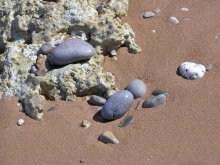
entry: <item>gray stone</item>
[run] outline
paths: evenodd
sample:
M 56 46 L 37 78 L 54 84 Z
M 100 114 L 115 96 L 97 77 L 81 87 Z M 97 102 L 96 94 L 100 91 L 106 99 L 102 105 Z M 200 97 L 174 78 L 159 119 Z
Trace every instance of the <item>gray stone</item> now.
M 162 105 L 166 103 L 166 96 L 163 94 L 159 94 L 161 95 L 153 96 L 154 97 L 147 99 L 149 100 L 144 101 L 143 105 L 141 106 L 144 108 L 151 108 L 156 107 Z
M 160 11 L 160 9 L 158 8 L 156 8 L 152 10 L 155 14 L 158 14 Z
M 105 104 L 106 100 L 105 98 L 95 95 L 92 95 L 90 98 L 89 103 L 93 104 L 94 105 L 101 106 Z
M 100 135 L 98 139 L 100 141 L 106 144 L 108 143 L 117 144 L 119 143 L 119 141 L 111 131 L 106 131 Z
M 119 127 L 125 127 L 132 123 L 134 121 L 134 117 L 133 116 L 130 116 L 126 117 L 121 123 L 120 121 Z
M 163 90 L 158 89 L 154 89 L 151 94 L 154 96 L 160 95 L 161 94 L 165 94 L 163 95 L 168 96 L 168 92 Z
M 52 44 L 50 43 L 46 43 L 42 45 L 40 49 L 40 53 L 47 55 L 52 52 L 52 51 L 54 48 Z
M 142 81 L 138 79 L 131 81 L 126 88 L 126 90 L 130 91 L 133 95 L 135 99 L 141 97 L 145 95 L 147 90 L 146 89 L 145 83 Z
M 75 39 L 70 39 L 60 44 L 54 49 L 52 53 L 49 57 L 50 64 L 55 65 L 65 65 L 83 60 L 89 59 L 95 54 L 95 50 L 92 45 L 91 45 L 83 40 L 82 39 L 74 38 Z
M 153 11 L 148 11 L 143 14 L 143 18 L 148 18 L 152 17 L 156 15 Z
M 173 25 L 179 24 L 179 20 L 175 17 L 171 16 L 168 21 L 169 21 L 170 24 L 175 24 Z
M 130 106 L 132 105 L 133 101 L 133 94 L 126 90 L 122 90 L 120 91 L 119 91 L 114 94 L 107 100 L 102 109 L 101 112 L 102 117 L 107 120 L 112 120 L 117 119 L 121 117 L 128 111 Z

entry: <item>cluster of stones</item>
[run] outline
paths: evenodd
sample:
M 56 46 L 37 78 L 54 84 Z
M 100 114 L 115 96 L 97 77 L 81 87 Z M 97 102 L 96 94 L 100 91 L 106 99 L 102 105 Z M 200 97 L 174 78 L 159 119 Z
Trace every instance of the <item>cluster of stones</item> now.
M 35 98 L 40 101 L 45 98 L 52 100 L 57 99 L 65 99 L 71 96 L 82 96 L 94 94 L 100 95 L 113 88 L 115 83 L 115 77 L 109 72 L 105 71 L 101 65 L 104 59 L 104 54 L 116 55 L 116 51 L 122 46 L 127 46 L 129 52 L 135 54 L 142 50 L 136 44 L 134 39 L 135 35 L 129 25 L 121 21 L 121 17 L 126 15 L 129 5 L 128 0 L 120 0 L 122 1 L 111 0 L 101 3 L 95 0 L 91 1 L 77 0 L 43 1 L 33 0 L 27 1 L 23 0 L 16 2 L 12 0 L 0 2 L 0 19 L 1 25 L 0 29 L 1 33 L 0 38 L 0 90 L 9 95 L 16 95 L 24 105 L 25 109 L 25 113 L 35 119 L 41 119 L 43 115 L 43 108 L 39 108 L 38 103 Z

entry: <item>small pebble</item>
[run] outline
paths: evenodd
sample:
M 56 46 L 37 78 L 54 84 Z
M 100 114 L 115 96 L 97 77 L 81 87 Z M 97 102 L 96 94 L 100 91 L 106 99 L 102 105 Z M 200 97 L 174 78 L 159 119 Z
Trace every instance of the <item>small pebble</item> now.
M 101 116 L 106 120 L 113 120 L 117 119 L 121 117 L 128 111 L 130 106 L 132 105 L 133 101 L 133 97 L 132 93 L 126 90 L 121 90 L 112 95 L 106 102 L 101 110 Z
M 139 98 L 145 95 L 147 90 L 146 89 L 145 83 L 142 81 L 138 79 L 131 81 L 126 88 L 126 90 L 130 91 L 133 95 L 135 99 Z
M 151 94 L 154 96 L 160 95 L 161 94 L 165 94 L 163 95 L 168 96 L 168 92 L 163 90 L 158 89 L 154 89 Z
M 56 107 L 55 106 L 51 106 L 48 110 L 48 112 L 51 111 L 55 111 L 56 109 Z
M 19 126 L 22 126 L 25 122 L 23 119 L 19 119 L 17 122 L 18 127 Z
M 192 62 L 186 62 L 182 63 L 179 67 L 179 72 L 184 78 L 192 80 L 199 79 L 203 77 L 206 71 L 206 70 L 205 66 L 201 64 L 197 64 Z
M 143 18 L 148 18 L 152 17 L 156 15 L 153 11 L 148 11 L 143 14 Z
M 82 122 L 81 120 L 80 126 L 86 128 L 86 129 L 90 127 L 91 126 L 91 122 L 87 120 L 83 120 Z
M 134 109 L 137 110 L 138 110 L 142 108 L 142 102 L 140 100 L 137 104 L 136 108 Z
M 134 119 L 134 117 L 133 116 L 130 116 L 126 117 L 121 123 L 120 121 L 119 127 L 125 127 L 132 123 Z
M 105 104 L 106 100 L 105 98 L 95 95 L 92 95 L 90 98 L 89 103 L 94 104 L 92 105 L 103 106 Z
M 156 14 L 157 14 L 161 11 L 160 10 L 159 8 L 156 8 L 151 11 L 154 12 Z
M 86 161 L 86 159 L 82 158 L 81 160 L 80 158 L 80 163 L 85 163 Z
M 113 144 L 118 144 L 119 142 L 119 141 L 114 134 L 110 131 L 106 131 L 100 135 L 98 139 L 100 141 L 106 144 L 110 143 Z
M 163 94 L 159 94 L 161 95 L 153 96 L 154 97 L 147 99 L 149 100 L 144 101 L 143 105 L 141 106 L 144 108 L 151 108 L 156 107 L 162 105 L 166 103 L 166 96 Z
M 213 67 L 213 64 L 209 64 L 205 67 L 206 69 L 206 71 L 210 71 Z
M 183 7 L 179 10 L 186 12 L 190 11 L 189 10 L 188 8 L 184 7 Z
M 169 19 L 169 23 L 174 24 L 179 24 L 179 20 L 175 17 L 171 16 Z

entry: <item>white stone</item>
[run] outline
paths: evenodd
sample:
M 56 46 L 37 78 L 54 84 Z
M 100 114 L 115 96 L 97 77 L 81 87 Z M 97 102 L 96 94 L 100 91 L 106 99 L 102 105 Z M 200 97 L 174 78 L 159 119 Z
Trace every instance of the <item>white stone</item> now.
M 22 126 L 25 122 L 23 119 L 19 119 L 17 122 L 18 127 L 19 126 Z
M 179 20 L 175 17 L 171 16 L 169 19 L 169 23 L 174 24 L 179 24 Z
M 186 12 L 190 11 L 189 10 L 187 7 L 183 7 L 179 10 Z
M 206 71 L 206 70 L 205 66 L 201 64 L 197 64 L 192 62 L 186 62 L 182 63 L 179 67 L 179 72 L 181 75 L 187 79 L 192 79 L 190 80 L 198 79 L 202 78 L 204 75 Z
M 108 143 L 117 144 L 119 143 L 119 141 L 111 131 L 106 131 L 99 136 L 99 141 L 100 141 L 106 144 Z
M 152 17 L 156 15 L 154 12 L 150 11 L 144 13 L 143 18 L 148 18 Z

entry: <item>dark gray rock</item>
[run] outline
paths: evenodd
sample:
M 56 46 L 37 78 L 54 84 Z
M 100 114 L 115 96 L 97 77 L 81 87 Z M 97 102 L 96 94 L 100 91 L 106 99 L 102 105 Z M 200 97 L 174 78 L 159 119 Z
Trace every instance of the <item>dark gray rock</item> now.
M 95 54 L 95 50 L 92 45 L 91 45 L 83 40 L 78 38 L 73 38 L 75 39 L 70 39 L 60 44 L 54 49 L 52 53 L 49 57 L 50 64 L 53 65 L 65 65 L 83 60 L 85 60 L 89 59 Z
M 52 52 L 52 51 L 54 48 L 51 43 L 46 43 L 42 45 L 40 49 L 40 53 L 47 55 Z
M 114 94 L 107 100 L 102 109 L 101 112 L 102 117 L 107 120 L 112 120 L 117 119 L 121 117 L 127 112 L 129 108 L 132 104 L 133 100 L 133 94 L 126 90 L 122 90 L 120 91 L 119 91 Z
M 163 90 L 158 89 L 154 89 L 151 94 L 154 96 L 160 95 L 161 94 L 165 94 L 163 95 L 168 96 L 168 92 Z
M 93 105 L 101 106 L 105 104 L 106 100 L 105 98 L 95 95 L 92 95 L 90 98 L 89 103 Z
M 159 94 L 161 95 L 154 96 L 151 98 L 145 101 L 144 102 L 142 106 L 144 108 L 151 108 L 156 107 L 162 105 L 166 103 L 166 96 L 163 94 Z
M 134 121 L 134 117 L 133 116 L 130 116 L 126 117 L 121 123 L 120 121 L 119 127 L 125 127 L 132 123 Z
M 146 91 L 146 87 L 144 83 L 144 82 L 138 79 L 131 81 L 126 88 L 126 90 L 130 91 L 133 95 L 135 99 L 141 97 L 145 95 L 147 90 Z

